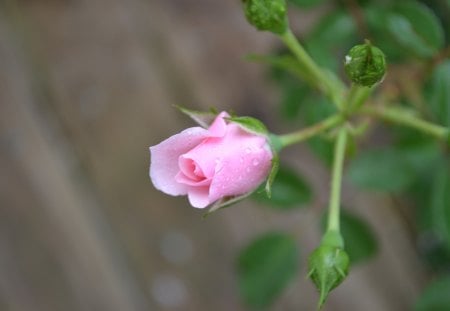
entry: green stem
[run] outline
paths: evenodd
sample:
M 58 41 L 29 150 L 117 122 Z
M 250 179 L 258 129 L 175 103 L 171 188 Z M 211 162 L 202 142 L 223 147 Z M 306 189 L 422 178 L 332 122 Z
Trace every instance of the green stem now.
M 336 114 L 322 121 L 311 126 L 292 133 L 282 135 L 278 136 L 280 144 L 282 148 L 290 145 L 304 141 L 316 135 L 334 127 L 344 122 L 345 119 L 340 114 Z
M 366 108 L 359 110 L 363 113 L 369 115 L 378 117 L 388 121 L 410 127 L 428 134 L 435 137 L 435 138 L 444 140 L 449 139 L 450 133 L 449 128 L 432 123 L 421 119 L 413 115 L 408 111 L 403 110 L 399 108 L 386 108 L 364 107 Z
M 299 42 L 295 36 L 289 28 L 285 33 L 279 36 L 280 38 L 292 52 L 299 62 L 304 72 L 304 75 L 311 84 L 326 94 L 339 106 L 340 102 L 338 98 L 339 97 L 337 88 L 333 82 L 322 70 L 314 61 Z
M 333 166 L 331 185 L 331 189 L 329 209 L 327 231 L 335 231 L 339 232 L 340 228 L 340 220 L 339 216 L 340 212 L 340 199 L 342 178 L 344 159 L 345 152 L 346 148 L 347 138 L 347 129 L 344 127 L 342 127 L 339 132 L 335 144 Z
M 362 86 L 352 83 L 348 96 L 348 101 L 346 105 L 345 110 L 347 114 L 350 114 L 358 110 L 365 102 L 372 92 L 373 88 L 371 87 Z

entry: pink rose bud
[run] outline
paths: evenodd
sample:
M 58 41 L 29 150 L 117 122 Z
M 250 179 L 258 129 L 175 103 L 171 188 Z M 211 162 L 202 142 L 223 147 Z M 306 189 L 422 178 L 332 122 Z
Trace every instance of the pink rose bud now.
M 150 177 L 156 189 L 173 196 L 187 194 L 191 205 L 197 208 L 203 208 L 223 198 L 240 196 L 255 190 L 267 177 L 271 168 L 271 162 L 273 155 L 266 136 L 252 133 L 245 130 L 234 122 L 227 123 L 225 118 L 230 116 L 225 112 L 221 112 L 207 129 L 196 127 L 189 128 L 178 134 L 174 135 L 157 145 L 150 147 L 151 158 L 150 171 Z

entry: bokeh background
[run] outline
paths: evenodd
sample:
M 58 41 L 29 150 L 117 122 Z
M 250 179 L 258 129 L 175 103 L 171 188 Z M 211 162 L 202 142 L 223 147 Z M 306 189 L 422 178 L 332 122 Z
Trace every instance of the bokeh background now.
M 245 22 L 240 1 L 184 0 L 2 0 L 0 4 L 0 310 L 10 311 L 79 310 L 146 310 L 229 311 L 248 310 L 238 297 L 235 267 L 237 253 L 255 236 L 274 228 L 294 233 L 301 250 L 301 270 L 271 310 L 314 310 L 318 296 L 311 282 L 305 279 L 307 255 L 321 239 L 317 224 L 328 196 L 329 174 L 325 166 L 304 146 L 293 147 L 283 154 L 283 160 L 308 178 L 316 195 L 307 208 L 279 213 L 248 200 L 204 219 L 201 212 L 189 206 L 186 199 L 169 197 L 155 190 L 148 177 L 149 156 L 148 147 L 194 123 L 173 108 L 174 104 L 202 110 L 213 106 L 260 118 L 276 133 L 286 130 L 277 114 L 278 92 L 268 80 L 264 67 L 244 60 L 245 55 L 252 52 L 268 53 L 280 44 L 273 35 L 256 31 Z M 358 191 L 345 181 L 343 199 L 357 214 L 367 219 L 378 237 L 379 251 L 375 258 L 353 269 L 348 279 L 331 296 L 324 310 L 400 311 L 409 309 L 430 277 L 418 257 L 410 208 L 387 196 Z M 307 33 L 317 19 L 334 7 L 325 5 L 317 9 L 293 13 L 292 22 L 298 33 Z

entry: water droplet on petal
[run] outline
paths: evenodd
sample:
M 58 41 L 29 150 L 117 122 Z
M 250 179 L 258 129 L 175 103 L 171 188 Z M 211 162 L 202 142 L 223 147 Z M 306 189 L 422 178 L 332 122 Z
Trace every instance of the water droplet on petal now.
M 252 164 L 255 166 L 259 165 L 259 160 L 255 158 L 254 160 L 253 158 Z
M 247 171 L 248 173 L 251 171 L 250 167 L 247 167 L 246 169 L 246 173 Z
M 245 150 L 245 151 L 247 154 L 251 153 L 252 149 L 251 151 L 251 148 L 247 147 Z

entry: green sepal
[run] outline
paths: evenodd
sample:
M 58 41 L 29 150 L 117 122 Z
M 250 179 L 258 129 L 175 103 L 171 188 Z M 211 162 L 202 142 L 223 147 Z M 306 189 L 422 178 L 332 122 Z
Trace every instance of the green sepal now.
M 283 146 L 280 139 L 277 135 L 271 133 L 267 135 L 269 143 L 273 155 L 271 163 L 272 163 L 271 168 L 271 170 L 268 176 L 265 186 L 265 192 L 268 198 L 270 199 L 272 194 L 271 189 L 272 189 L 272 185 L 279 170 L 280 162 L 278 153 L 280 152 L 283 147 Z
M 278 154 L 274 150 L 273 153 L 271 170 L 267 179 L 265 186 L 265 191 L 268 198 L 271 198 L 271 193 L 272 185 L 278 172 L 279 168 L 280 162 Z
M 309 271 L 308 276 L 313 282 L 320 293 L 318 308 L 321 309 L 331 291 L 344 281 L 348 274 L 350 261 L 346 252 L 341 248 L 321 243 L 321 245 L 311 253 L 308 262 Z
M 221 209 L 226 208 L 239 202 L 250 196 L 250 195 L 254 193 L 254 191 L 251 191 L 243 195 L 237 196 L 235 196 L 225 197 L 220 200 L 219 200 L 212 204 L 210 208 L 207 212 L 203 214 L 202 218 L 206 218 L 207 217 L 211 214 Z
M 174 105 L 177 109 L 188 116 L 192 119 L 203 128 L 208 128 L 210 124 L 214 121 L 218 114 L 217 110 L 215 108 L 211 108 L 210 111 L 205 112 L 201 111 L 198 111 L 185 108 L 178 105 Z
M 254 134 L 263 135 L 265 136 L 268 135 L 268 131 L 265 125 L 259 120 L 255 118 L 246 116 L 243 116 L 239 117 L 233 117 L 223 118 L 226 120 L 230 122 L 235 123 L 240 126 L 240 127 L 246 131 Z
M 321 245 L 324 245 L 339 248 L 344 248 L 344 241 L 342 236 L 340 232 L 335 230 L 328 230 L 323 236 L 321 241 Z

